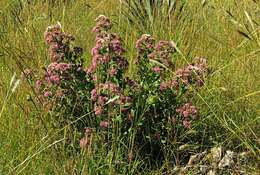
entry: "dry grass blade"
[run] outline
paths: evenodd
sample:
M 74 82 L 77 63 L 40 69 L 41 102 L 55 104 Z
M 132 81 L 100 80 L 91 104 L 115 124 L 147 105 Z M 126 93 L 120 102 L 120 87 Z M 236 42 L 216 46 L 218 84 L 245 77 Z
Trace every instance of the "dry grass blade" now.
M 186 0 L 179 1 L 173 0 L 142 0 L 138 1 L 130 0 L 123 0 L 123 13 L 124 15 L 131 24 L 135 24 L 139 29 L 139 30 L 144 32 L 144 30 L 148 31 L 152 29 L 157 21 L 165 22 L 169 21 L 172 16 L 176 16 L 177 17 L 181 15 L 183 8 L 186 4 Z

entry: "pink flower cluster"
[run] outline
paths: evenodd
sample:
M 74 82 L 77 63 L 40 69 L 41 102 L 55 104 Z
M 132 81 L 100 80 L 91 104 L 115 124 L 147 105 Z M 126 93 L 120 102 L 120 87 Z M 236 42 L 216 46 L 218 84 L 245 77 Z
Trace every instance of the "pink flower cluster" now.
M 71 64 L 67 63 L 60 63 L 54 62 L 50 64 L 47 69 L 47 73 L 52 74 L 50 73 L 57 72 L 65 72 L 71 68 Z
M 100 128 L 103 129 L 107 129 L 109 127 L 110 123 L 108 120 L 104 120 L 100 122 Z
M 68 80 L 70 75 L 70 71 L 72 67 L 72 65 L 68 63 L 61 63 L 53 62 L 48 66 L 43 79 L 39 80 L 36 81 L 35 85 L 35 89 L 38 94 L 39 92 L 39 97 L 42 97 L 41 92 L 42 94 L 43 92 L 43 97 L 48 98 L 54 95 L 56 95 L 56 97 L 60 98 L 64 95 L 63 94 L 62 90 L 58 89 L 57 90 L 54 94 L 51 90 L 54 86 L 58 86 L 62 81 L 67 80 Z
M 154 72 L 160 74 L 162 70 L 160 66 L 154 66 L 153 69 Z
M 170 67 L 174 64 L 172 62 L 171 60 L 171 56 L 175 51 L 175 42 L 162 40 L 155 44 L 155 39 L 151 37 L 151 36 L 147 34 L 143 34 L 140 39 L 136 42 L 136 46 L 138 54 L 139 59 L 144 59 L 142 58 L 146 55 L 149 59 L 152 59 L 158 61 L 165 66 Z M 152 70 L 156 73 L 160 73 L 162 69 L 160 66 L 155 66 Z M 136 60 L 139 61 L 141 60 Z
M 112 25 L 109 19 L 101 14 L 96 20 L 96 25 L 92 31 L 97 33 L 95 41 L 96 42 L 95 46 L 91 50 L 92 59 L 90 67 L 86 71 L 92 78 L 95 83 L 95 87 L 91 92 L 91 99 L 93 103 L 95 115 L 99 116 L 100 122 L 100 129 L 107 129 L 111 121 L 107 117 L 108 115 L 113 114 L 113 110 L 121 110 L 122 113 L 125 109 L 126 110 L 124 106 L 131 101 L 130 97 L 124 95 L 121 86 L 118 82 L 124 80 L 122 73 L 127 69 L 129 64 L 127 60 L 123 55 L 125 52 L 121 38 L 117 34 L 107 32 L 111 29 Z M 109 101 L 110 105 L 107 105 Z
M 167 89 L 173 89 L 171 88 L 176 89 L 179 87 L 179 84 L 177 80 L 176 79 L 172 79 L 174 80 L 166 81 L 161 82 L 160 86 L 160 90 L 163 91 Z
M 80 140 L 80 147 L 83 149 L 89 148 L 87 147 L 90 146 L 92 141 L 93 133 L 93 129 L 88 127 L 88 128 L 85 129 L 84 137 Z
M 160 86 L 160 90 L 164 90 L 173 88 L 176 89 L 177 89 L 182 85 L 186 86 L 195 84 L 198 88 L 199 87 L 203 86 L 204 82 L 204 77 L 207 73 L 208 71 L 207 60 L 204 58 L 195 58 L 194 63 L 188 65 L 183 68 L 179 69 L 175 71 L 175 76 L 172 80 L 168 81 L 165 81 L 161 82 Z
M 62 32 L 61 25 L 59 24 L 55 24 L 57 25 L 50 26 L 47 28 L 44 34 L 44 37 L 47 44 L 50 45 L 49 50 L 49 55 L 51 59 L 52 62 L 59 62 L 64 60 L 65 55 L 69 52 L 70 48 L 69 47 L 69 43 L 75 39 L 72 35 Z
M 54 62 L 50 64 L 47 68 L 47 70 L 45 74 L 45 79 L 48 83 L 49 84 L 59 84 L 62 78 L 64 78 L 67 76 L 63 77 L 61 76 L 63 76 L 67 73 L 68 75 L 68 69 L 69 71 L 72 66 L 72 65 L 68 63 L 60 63 Z
M 195 83 L 198 87 L 201 87 L 204 83 L 204 76 L 207 72 L 208 71 L 207 64 L 207 60 L 204 58 L 195 58 L 195 59 L 194 63 L 188 65 L 181 69 L 178 69 L 176 72 L 176 76 L 183 84 L 187 86 L 187 85 Z
M 92 31 L 98 33 L 102 32 L 103 31 L 107 31 L 112 28 L 112 23 L 111 23 L 109 18 L 103 15 L 101 15 L 94 21 L 96 21 L 96 25 L 93 29 Z
M 36 91 L 38 95 L 40 101 L 46 101 L 46 103 L 52 103 L 48 99 L 55 96 L 56 97 L 61 98 L 68 89 L 70 89 L 68 82 L 72 79 L 81 81 L 85 81 L 78 76 L 84 76 L 84 72 L 82 67 L 81 60 L 76 61 L 82 54 L 83 50 L 79 47 L 72 47 L 71 42 L 73 42 L 74 38 L 72 35 L 64 33 L 61 28 L 60 24 L 55 24 L 57 25 L 50 26 L 45 30 L 44 37 L 46 42 L 49 46 L 49 54 L 51 62 L 47 67 L 43 77 L 39 80 L 36 81 L 35 86 Z M 60 85 L 62 84 L 66 84 L 66 86 Z M 48 100 L 44 100 L 45 97 Z
M 152 35 L 147 34 L 143 34 L 140 39 L 137 40 L 136 45 L 137 46 L 135 46 L 137 50 L 139 55 L 141 55 L 145 53 L 147 54 L 151 53 L 154 49 L 155 45 L 155 39 L 150 36 Z
M 168 67 L 170 67 L 174 64 L 173 63 L 171 60 L 171 56 L 175 51 L 175 43 L 173 41 L 169 41 L 161 40 L 156 45 L 154 51 L 150 54 L 147 56 L 151 59 L 152 59 L 156 60 L 160 62 L 164 65 Z
M 98 33 L 96 37 L 96 43 L 95 47 L 91 49 L 92 59 L 91 65 L 87 70 L 88 75 L 89 74 L 94 73 L 99 65 L 103 65 L 114 64 L 114 66 L 109 71 L 112 76 L 116 75 L 117 74 L 119 70 L 123 70 L 127 69 L 128 65 L 128 63 L 126 59 L 122 56 L 125 52 L 121 38 L 116 34 L 112 34 L 105 32 L 110 28 L 106 28 L 106 30 L 101 33 Z M 104 21 L 103 20 L 101 21 L 100 20 L 98 26 L 101 25 L 101 22 L 105 22 L 107 23 L 110 21 Z M 106 26 L 109 24 L 103 24 Z
M 123 95 L 123 94 L 120 87 L 113 83 L 109 82 L 107 83 L 100 84 L 97 86 L 91 92 L 91 100 L 95 103 L 94 106 L 95 106 L 94 110 L 96 115 L 99 116 L 103 114 L 105 106 L 109 99 L 113 98 L 113 97 L 117 96 L 119 97 L 114 100 L 110 102 L 114 105 L 124 106 L 126 104 L 131 102 L 131 98 Z
M 176 109 L 176 111 L 183 119 L 183 126 L 186 128 L 191 128 L 191 119 L 196 120 L 198 116 L 198 112 L 197 108 L 190 103 L 187 103 L 182 106 Z

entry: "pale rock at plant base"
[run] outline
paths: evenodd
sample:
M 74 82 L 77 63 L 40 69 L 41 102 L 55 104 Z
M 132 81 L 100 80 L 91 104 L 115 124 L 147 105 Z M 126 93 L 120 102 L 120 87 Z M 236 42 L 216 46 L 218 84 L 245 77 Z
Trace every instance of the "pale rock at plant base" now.
M 216 166 L 221 159 L 223 150 L 222 147 L 215 147 L 211 149 L 211 157 L 213 166 L 216 167 Z
M 224 167 L 231 168 L 234 164 L 234 159 L 233 161 L 234 157 L 234 154 L 235 156 L 234 152 L 233 152 L 229 150 L 227 150 L 225 155 L 221 160 L 218 165 L 219 168 L 221 169 L 226 168 Z
M 246 175 L 249 173 L 247 167 L 253 159 L 252 155 L 248 152 L 237 153 L 230 150 L 224 151 L 224 147 L 214 147 L 210 149 L 210 150 L 195 154 L 196 155 L 191 155 L 189 160 L 186 166 L 181 166 L 183 167 L 176 166 L 173 171 L 173 173 L 187 175 L 185 174 L 207 175 L 214 175 L 231 174 L 235 174 Z
M 197 163 L 202 159 L 200 158 L 203 158 L 207 153 L 205 150 L 204 152 L 196 154 L 191 156 L 187 165 L 189 166 L 193 165 Z
M 207 174 L 208 175 L 216 175 L 216 172 L 214 170 L 210 170 Z

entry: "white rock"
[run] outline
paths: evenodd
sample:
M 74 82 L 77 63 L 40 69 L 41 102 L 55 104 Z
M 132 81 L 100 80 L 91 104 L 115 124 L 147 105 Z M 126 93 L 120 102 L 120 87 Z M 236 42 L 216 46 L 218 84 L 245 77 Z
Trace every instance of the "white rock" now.
M 218 164 L 222 157 L 222 147 L 215 147 L 211 149 L 212 159 L 212 163 L 216 165 Z
M 219 163 L 218 166 L 220 169 L 227 168 L 233 167 L 231 166 L 234 165 L 234 161 L 233 160 L 234 156 L 234 152 L 233 152 L 229 150 L 227 150 L 225 155 Z

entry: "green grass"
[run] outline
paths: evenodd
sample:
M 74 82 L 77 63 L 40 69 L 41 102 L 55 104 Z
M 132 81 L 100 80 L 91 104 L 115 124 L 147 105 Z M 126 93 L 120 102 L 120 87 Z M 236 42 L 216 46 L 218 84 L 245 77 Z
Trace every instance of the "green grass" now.
M 48 122 L 48 116 L 39 109 L 35 107 L 29 99 L 33 95 L 25 78 L 21 76 L 21 71 L 27 68 L 40 69 L 48 62 L 47 53 L 47 48 L 43 40 L 43 33 L 46 27 L 59 21 L 62 25 L 64 30 L 76 36 L 76 41 L 85 51 L 86 63 L 90 60 L 90 50 L 94 43 L 94 37 L 90 30 L 94 24 L 94 19 L 100 14 L 104 14 L 110 17 L 115 24 L 114 30 L 121 34 L 129 51 L 126 55 L 132 63 L 135 58 L 134 47 L 135 42 L 141 34 L 140 30 L 129 23 L 122 14 L 122 4 L 117 0 L 101 1 L 94 0 L 88 1 L 82 0 L 58 1 L 53 4 L 48 1 L 44 2 L 40 0 L 28 5 L 24 0 L 1 0 L 0 5 L 0 92 L 1 97 L 0 104 L 0 174 L 64 174 L 66 167 L 73 166 L 75 161 L 77 166 L 68 168 L 71 172 L 74 168 L 80 170 L 86 165 L 90 173 L 94 174 L 97 168 L 104 174 L 108 173 L 113 174 L 113 165 L 110 154 L 106 155 L 102 152 L 98 155 L 89 155 L 94 156 L 93 161 L 85 162 L 81 153 L 73 156 L 58 147 L 62 147 L 64 130 L 50 128 Z M 231 149 L 240 151 L 249 150 L 259 157 L 260 153 L 260 46 L 260 1 L 246 0 L 236 1 L 230 0 L 208 1 L 193 1 L 188 2 L 181 13 L 181 17 L 172 16 L 170 22 L 155 21 L 150 33 L 157 39 L 171 39 L 176 42 L 179 49 L 183 55 L 178 57 L 177 64 L 181 65 L 192 60 L 196 56 L 207 57 L 212 68 L 212 74 L 204 88 L 194 95 L 194 101 L 200 108 L 202 117 L 197 127 L 203 128 L 206 140 L 212 140 L 204 147 L 211 147 L 214 143 Z M 13 73 L 17 74 L 16 78 L 22 81 L 12 93 L 10 83 Z M 142 162 L 134 162 L 131 166 L 134 172 L 135 166 L 142 166 Z M 131 64 L 129 74 L 135 69 Z M 160 170 L 155 170 L 154 174 L 160 174 Z M 42 124 L 47 123 L 47 130 Z M 119 148 L 117 156 L 121 157 Z M 146 169 L 147 174 L 153 171 Z M 260 171 L 254 166 L 254 171 Z

